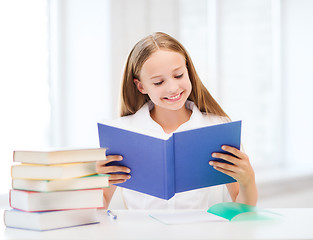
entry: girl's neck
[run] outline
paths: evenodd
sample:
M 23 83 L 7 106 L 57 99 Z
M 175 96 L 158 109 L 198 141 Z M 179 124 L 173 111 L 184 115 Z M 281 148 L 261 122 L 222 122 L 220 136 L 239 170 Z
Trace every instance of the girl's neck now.
M 163 128 L 164 132 L 169 134 L 170 133 L 174 132 L 178 127 L 189 120 L 192 113 L 193 112 L 185 107 L 184 107 L 178 110 L 169 110 L 162 108 L 159 107 L 155 105 L 153 109 L 151 110 L 150 115 L 152 119 L 156 122 Z

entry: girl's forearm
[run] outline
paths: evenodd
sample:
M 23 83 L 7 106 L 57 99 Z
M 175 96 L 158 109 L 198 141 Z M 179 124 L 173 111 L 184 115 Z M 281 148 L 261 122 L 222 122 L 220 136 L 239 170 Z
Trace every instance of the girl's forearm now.
M 110 203 L 114 193 L 117 187 L 113 185 L 109 185 L 111 186 L 108 188 L 104 188 L 103 191 L 103 198 L 104 208 L 107 209 L 108 209 Z
M 255 206 L 257 203 L 258 195 L 257 188 L 255 182 L 254 182 L 252 183 L 251 183 L 246 186 L 239 185 L 239 192 L 235 201 L 235 202 L 242 203 Z

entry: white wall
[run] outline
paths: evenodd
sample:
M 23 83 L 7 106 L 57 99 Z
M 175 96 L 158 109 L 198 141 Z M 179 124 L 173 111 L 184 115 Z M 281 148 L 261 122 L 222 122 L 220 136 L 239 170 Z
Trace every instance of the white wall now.
M 110 1 L 92 0 L 93 1 L 79 0 L 55 0 L 50 2 L 50 44 L 51 48 L 50 55 L 51 59 L 50 66 L 50 73 L 51 97 L 53 105 L 52 112 L 51 133 L 52 145 L 56 147 L 98 147 L 97 126 L 97 121 L 101 121 L 104 118 L 110 118 L 115 107 L 112 103 L 112 92 L 111 61 L 110 56 L 111 52 L 110 31 L 111 30 L 110 19 L 111 14 L 110 7 Z
M 286 158 L 289 164 L 295 168 L 304 167 L 313 169 L 313 158 L 309 151 L 312 147 L 313 125 L 312 126 L 313 112 L 313 96 L 312 92 L 313 88 L 313 29 L 312 25 L 313 21 L 313 1 L 307 0 L 284 0 L 282 3 L 282 20 L 283 24 L 282 33 L 282 46 L 283 78 L 286 83 L 285 95 L 284 98 L 286 102 L 285 113 L 286 139 Z

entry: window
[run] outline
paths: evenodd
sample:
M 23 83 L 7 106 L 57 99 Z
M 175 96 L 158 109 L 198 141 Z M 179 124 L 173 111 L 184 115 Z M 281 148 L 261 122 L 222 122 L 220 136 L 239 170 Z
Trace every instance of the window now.
M 11 1 L 0 1 L 0 27 L 1 31 L 0 46 L 0 78 L 1 82 L 0 95 L 1 122 L 0 127 L 0 178 L 1 182 L 0 189 L 0 194 L 7 193 L 11 184 L 10 173 L 10 169 L 12 162 L 13 150 L 20 149 L 30 149 L 48 146 L 48 127 L 50 115 L 49 90 L 47 75 L 48 58 L 47 39 L 47 26 L 46 1 L 40 0 L 15 0 Z
M 271 1 L 258 0 L 250 1 L 231 1 L 227 0 L 217 1 L 205 1 L 200 0 L 196 2 L 184 1 L 181 8 L 181 39 L 193 58 L 200 77 L 208 89 L 233 120 L 243 119 L 243 131 L 242 138 L 245 149 L 248 153 L 253 163 L 259 167 L 276 164 L 281 160 L 276 156 L 275 152 L 279 147 L 279 136 L 280 130 L 278 126 L 279 116 L 272 117 L 280 106 L 281 102 L 273 104 L 276 100 L 276 96 L 280 96 L 280 88 L 276 86 L 272 67 L 273 63 L 272 10 Z M 266 162 L 262 161 L 267 158 Z

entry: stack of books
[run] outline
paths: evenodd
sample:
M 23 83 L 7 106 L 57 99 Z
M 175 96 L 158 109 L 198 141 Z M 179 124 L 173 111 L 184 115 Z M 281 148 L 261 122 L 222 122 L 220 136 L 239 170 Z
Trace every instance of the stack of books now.
M 13 161 L 19 163 L 11 167 L 12 185 L 10 192 L 10 205 L 12 209 L 5 211 L 4 216 L 5 225 L 8 227 L 20 228 L 34 230 L 48 230 L 90 224 L 98 222 L 96 212 L 97 208 L 103 208 L 103 188 L 108 187 L 108 179 L 109 175 L 103 174 L 100 175 L 96 174 L 96 161 L 102 160 L 106 159 L 106 148 L 97 148 L 95 149 L 63 150 L 59 151 L 14 151 L 13 156 Z

